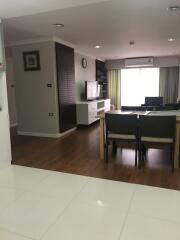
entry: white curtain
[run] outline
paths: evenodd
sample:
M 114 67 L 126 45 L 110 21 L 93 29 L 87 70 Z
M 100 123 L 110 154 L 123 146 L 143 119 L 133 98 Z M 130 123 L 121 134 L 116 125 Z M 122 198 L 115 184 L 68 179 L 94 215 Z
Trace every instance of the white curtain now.
M 159 95 L 163 97 L 164 101 L 164 103 L 176 103 L 178 95 L 179 74 L 179 67 L 162 67 L 164 68 L 160 68 L 160 74 L 159 91 Z
M 111 100 L 111 104 L 114 105 L 116 110 L 119 110 L 121 107 L 121 71 L 119 70 L 109 70 L 108 73 L 108 96 Z

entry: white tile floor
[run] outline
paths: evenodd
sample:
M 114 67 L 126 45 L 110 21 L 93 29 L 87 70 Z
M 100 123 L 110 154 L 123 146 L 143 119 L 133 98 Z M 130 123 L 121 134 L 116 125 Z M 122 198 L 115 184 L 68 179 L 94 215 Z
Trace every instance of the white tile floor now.
M 0 240 L 94 240 L 180 240 L 180 192 L 176 191 L 137 185 L 74 175 L 17 166 L 12 166 L 0 171 Z

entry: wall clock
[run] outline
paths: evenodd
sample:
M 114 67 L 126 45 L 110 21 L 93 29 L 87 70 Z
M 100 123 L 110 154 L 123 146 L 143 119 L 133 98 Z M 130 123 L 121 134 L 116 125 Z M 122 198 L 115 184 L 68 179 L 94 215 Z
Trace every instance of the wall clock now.
M 82 58 L 81 63 L 83 68 L 86 68 L 87 66 L 87 62 L 86 58 Z

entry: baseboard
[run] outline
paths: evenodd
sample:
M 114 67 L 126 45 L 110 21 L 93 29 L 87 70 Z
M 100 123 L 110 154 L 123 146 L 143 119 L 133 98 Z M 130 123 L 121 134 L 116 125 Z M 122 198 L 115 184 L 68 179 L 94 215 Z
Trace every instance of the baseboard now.
M 30 132 L 18 131 L 18 135 L 29 136 L 40 137 L 55 138 L 59 138 L 64 136 L 76 130 L 76 126 L 75 128 L 69 130 L 63 133 L 52 134 L 46 133 Z
M 60 137 L 59 134 L 53 134 L 45 133 L 31 132 L 18 131 L 18 135 L 29 136 L 42 137 L 55 138 L 59 138 Z
M 77 130 L 77 127 L 75 127 L 71 129 L 66 131 L 66 132 L 58 134 L 61 136 L 59 137 L 62 137 L 73 132 L 73 131 Z
M 12 123 L 14 124 L 10 124 L 10 128 L 15 127 L 19 126 L 18 125 L 18 123 Z

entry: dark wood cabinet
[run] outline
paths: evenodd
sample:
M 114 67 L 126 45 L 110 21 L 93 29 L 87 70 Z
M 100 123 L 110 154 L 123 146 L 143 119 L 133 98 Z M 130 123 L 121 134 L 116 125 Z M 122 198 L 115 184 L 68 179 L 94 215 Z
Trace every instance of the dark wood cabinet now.
M 96 60 L 96 81 L 98 81 L 98 83 L 101 87 L 101 97 L 103 98 L 107 98 L 108 96 L 108 87 L 107 74 L 107 70 L 105 64 L 105 62 L 98 60 Z
M 62 133 L 76 126 L 76 111 L 75 90 L 75 76 L 74 55 L 74 49 L 64 45 L 57 43 L 55 43 L 56 55 L 57 77 L 58 94 L 59 110 L 59 119 L 60 133 Z

